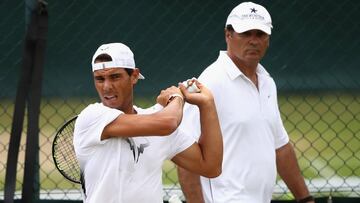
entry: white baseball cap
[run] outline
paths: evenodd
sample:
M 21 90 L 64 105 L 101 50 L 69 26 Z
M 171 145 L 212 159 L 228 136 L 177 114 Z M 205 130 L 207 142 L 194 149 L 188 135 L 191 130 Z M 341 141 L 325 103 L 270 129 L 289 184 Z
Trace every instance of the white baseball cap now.
M 237 33 L 241 33 L 254 29 L 260 30 L 268 34 L 269 35 L 271 35 L 272 23 L 271 17 L 268 11 L 262 6 L 258 4 L 256 4 L 252 2 L 243 2 L 234 8 L 229 15 L 226 22 L 226 26 L 228 25 L 232 25 L 232 26 Z
M 99 47 L 96 51 L 92 58 L 92 68 L 93 72 L 97 70 L 99 70 L 107 68 L 119 68 L 136 69 L 135 65 L 134 56 L 133 52 L 131 51 L 129 47 L 121 43 L 111 43 L 107 44 L 104 44 Z M 112 60 L 113 61 L 95 63 L 95 59 L 102 54 L 106 54 L 110 56 Z M 145 79 L 144 75 L 139 74 L 139 79 Z

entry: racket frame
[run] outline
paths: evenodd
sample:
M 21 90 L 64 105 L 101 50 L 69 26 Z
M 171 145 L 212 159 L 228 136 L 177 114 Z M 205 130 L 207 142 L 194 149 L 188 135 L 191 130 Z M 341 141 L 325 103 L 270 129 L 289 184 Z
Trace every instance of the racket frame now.
M 55 155 L 55 152 L 56 146 L 58 143 L 57 141 L 60 139 L 61 133 L 66 127 L 77 119 L 77 116 L 74 116 L 74 117 L 67 121 L 61 126 L 59 130 L 58 129 L 53 140 L 52 147 L 52 155 L 54 163 L 57 169 L 65 178 L 74 183 L 76 183 L 81 184 L 80 177 L 81 179 L 81 174 L 79 174 L 79 180 L 77 180 L 71 177 L 58 166 L 59 165 L 59 161 L 57 159 Z M 74 155 L 76 159 L 75 151 L 74 154 Z

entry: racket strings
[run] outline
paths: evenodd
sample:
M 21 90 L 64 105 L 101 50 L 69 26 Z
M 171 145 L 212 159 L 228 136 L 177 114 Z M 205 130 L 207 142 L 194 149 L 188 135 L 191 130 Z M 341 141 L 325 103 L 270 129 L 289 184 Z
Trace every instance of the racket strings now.
M 75 119 L 70 122 L 66 124 L 66 126 L 59 131 L 57 137 L 54 147 L 54 156 L 56 160 L 56 164 L 58 168 L 63 174 L 66 177 L 71 180 L 76 182 L 80 182 L 80 167 L 78 163 L 73 145 L 73 134 Z

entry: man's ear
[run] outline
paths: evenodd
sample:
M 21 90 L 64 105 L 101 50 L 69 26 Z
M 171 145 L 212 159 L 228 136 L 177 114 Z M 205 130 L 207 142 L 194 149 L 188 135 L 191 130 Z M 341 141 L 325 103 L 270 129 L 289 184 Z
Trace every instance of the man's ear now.
M 136 83 L 137 83 L 140 72 L 141 71 L 137 68 L 135 68 L 131 76 L 132 82 L 134 86 Z
M 231 38 L 232 38 L 232 32 L 228 31 L 225 27 L 224 31 L 225 35 L 225 41 L 226 41 Z

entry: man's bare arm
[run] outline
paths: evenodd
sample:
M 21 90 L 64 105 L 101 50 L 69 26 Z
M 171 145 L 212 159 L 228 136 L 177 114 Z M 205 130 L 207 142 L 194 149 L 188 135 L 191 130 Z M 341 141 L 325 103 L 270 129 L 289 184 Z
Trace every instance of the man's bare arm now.
M 181 88 L 186 99 L 189 103 L 192 103 L 198 106 L 200 113 L 201 134 L 198 143 L 195 143 L 191 146 L 182 152 L 176 155 L 172 160 L 179 166 L 183 168 L 203 176 L 210 177 L 215 177 L 220 175 L 222 169 L 223 147 L 222 136 L 219 122 L 216 109 L 215 103 L 212 95 L 210 91 L 205 87 L 198 83 L 201 93 L 189 93 L 184 91 L 183 86 Z
M 277 169 L 279 174 L 286 184 L 295 197 L 297 201 L 304 198 L 309 196 L 310 194 L 306 185 L 303 177 L 300 170 L 294 150 L 291 144 L 292 143 L 287 143 L 287 144 L 280 148 L 276 150 L 276 159 Z M 315 201 L 309 201 L 309 203 L 313 203 Z
M 179 180 L 181 187 L 183 193 L 185 197 L 187 203 L 204 203 L 201 184 L 200 183 L 200 176 L 178 166 L 177 168 Z
M 166 91 L 162 91 L 158 98 L 158 102 L 164 106 L 165 106 L 161 111 L 151 114 L 146 115 L 130 114 L 123 114 L 119 115 L 116 119 L 105 127 L 102 133 L 102 139 L 106 139 L 112 137 L 124 137 L 147 136 L 151 136 L 168 135 L 175 131 L 182 119 L 183 101 L 181 92 L 176 87 L 172 87 L 167 89 Z M 169 102 L 170 95 L 175 94 L 180 95 L 175 97 Z

